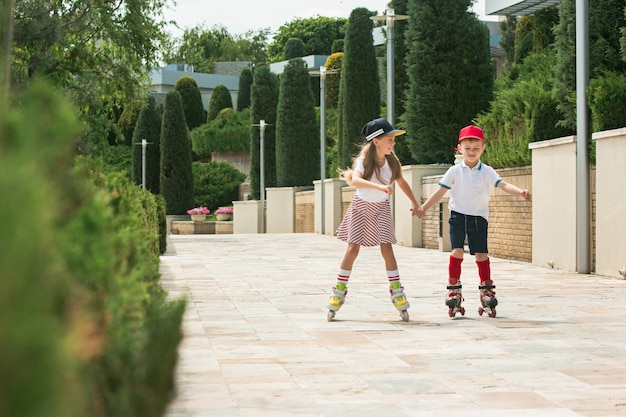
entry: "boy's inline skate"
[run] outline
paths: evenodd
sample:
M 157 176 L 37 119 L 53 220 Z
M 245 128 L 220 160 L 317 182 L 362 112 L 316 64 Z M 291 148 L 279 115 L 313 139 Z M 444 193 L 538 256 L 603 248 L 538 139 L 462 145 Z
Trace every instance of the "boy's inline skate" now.
M 403 291 L 404 287 L 398 282 L 393 282 L 395 283 L 390 284 L 390 294 L 391 300 L 395 308 L 398 310 L 403 321 L 408 322 L 409 320 L 409 316 L 408 309 L 410 305 Z
M 486 280 L 479 285 L 481 306 L 478 309 L 478 314 L 482 316 L 484 312 L 490 317 L 496 317 L 496 308 L 498 301 L 493 290 L 495 287 L 492 280 Z
M 453 284 L 451 279 L 447 288 L 449 290 L 445 304 L 449 307 L 448 315 L 452 318 L 456 317 L 457 312 L 464 316 L 465 312 L 465 308 L 461 304 L 464 300 L 462 296 L 462 286 L 460 280 L 456 280 L 456 283 Z
M 336 313 L 341 307 L 345 301 L 345 297 L 347 293 L 347 286 L 338 282 L 337 287 L 333 287 L 333 293 L 327 303 L 328 312 L 327 315 L 327 321 L 332 321 L 334 318 Z

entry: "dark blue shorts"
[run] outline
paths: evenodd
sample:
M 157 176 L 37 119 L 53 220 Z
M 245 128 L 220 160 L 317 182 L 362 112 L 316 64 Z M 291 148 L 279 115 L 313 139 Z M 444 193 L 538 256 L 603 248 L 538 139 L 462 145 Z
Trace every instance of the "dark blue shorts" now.
M 452 249 L 459 248 L 464 248 L 465 239 L 466 235 L 471 256 L 477 253 L 488 253 L 487 239 L 488 227 L 488 221 L 480 216 L 465 215 L 452 210 L 449 221 L 450 229 L 450 237 Z

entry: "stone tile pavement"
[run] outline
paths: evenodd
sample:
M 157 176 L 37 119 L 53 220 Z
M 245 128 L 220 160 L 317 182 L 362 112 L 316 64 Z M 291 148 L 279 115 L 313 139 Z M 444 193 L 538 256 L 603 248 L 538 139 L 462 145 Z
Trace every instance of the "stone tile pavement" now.
M 168 236 L 168 252 L 161 257 L 162 284 L 173 298 L 187 297 L 189 304 L 184 319 L 184 334 L 176 377 L 177 395 L 168 412 L 167 417 L 322 417 L 495 416 L 519 417 L 626 416 L 626 281 L 601 276 L 577 274 L 492 258 L 492 273 L 499 301 L 496 318 L 478 316 L 477 267 L 469 254 L 462 265 L 466 316 L 450 319 L 444 304 L 448 254 L 431 250 L 394 246 L 401 277 L 410 304 L 411 321 L 403 323 L 389 300 L 384 264 L 377 248 L 362 248 L 352 273 L 347 300 L 334 322 L 327 322 L 325 305 L 346 245 L 334 237 L 315 234 L 257 234 L 253 235 L 208 235 Z

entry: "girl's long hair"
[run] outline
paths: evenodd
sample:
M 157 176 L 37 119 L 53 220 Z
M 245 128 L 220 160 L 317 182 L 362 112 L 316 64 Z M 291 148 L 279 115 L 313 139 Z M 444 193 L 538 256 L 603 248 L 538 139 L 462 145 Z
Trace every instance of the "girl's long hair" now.
M 381 167 L 379 167 L 375 160 L 376 154 L 376 146 L 373 140 L 363 145 L 359 154 L 353 161 L 353 165 L 352 168 L 340 171 L 340 177 L 344 179 L 348 184 L 352 185 L 352 176 L 356 160 L 359 157 L 363 157 L 363 162 L 364 168 L 363 179 L 370 180 L 374 175 L 382 182 L 380 175 Z M 391 184 L 401 176 L 401 163 L 393 151 L 391 154 L 385 156 L 390 166 L 392 173 L 389 185 Z

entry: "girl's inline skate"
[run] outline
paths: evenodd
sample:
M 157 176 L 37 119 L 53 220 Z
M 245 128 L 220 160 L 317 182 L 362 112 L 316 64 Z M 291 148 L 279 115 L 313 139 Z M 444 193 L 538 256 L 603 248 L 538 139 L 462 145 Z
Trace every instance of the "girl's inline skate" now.
M 327 315 L 327 321 L 332 321 L 334 318 L 336 313 L 341 307 L 345 301 L 345 297 L 347 293 L 347 286 L 342 284 L 338 283 L 336 287 L 333 287 L 333 293 L 327 303 L 328 312 Z
M 409 320 L 409 316 L 408 309 L 410 305 L 403 291 L 404 287 L 398 282 L 393 282 L 395 283 L 390 284 L 390 294 L 391 300 L 396 309 L 398 310 L 403 321 L 408 322 Z

